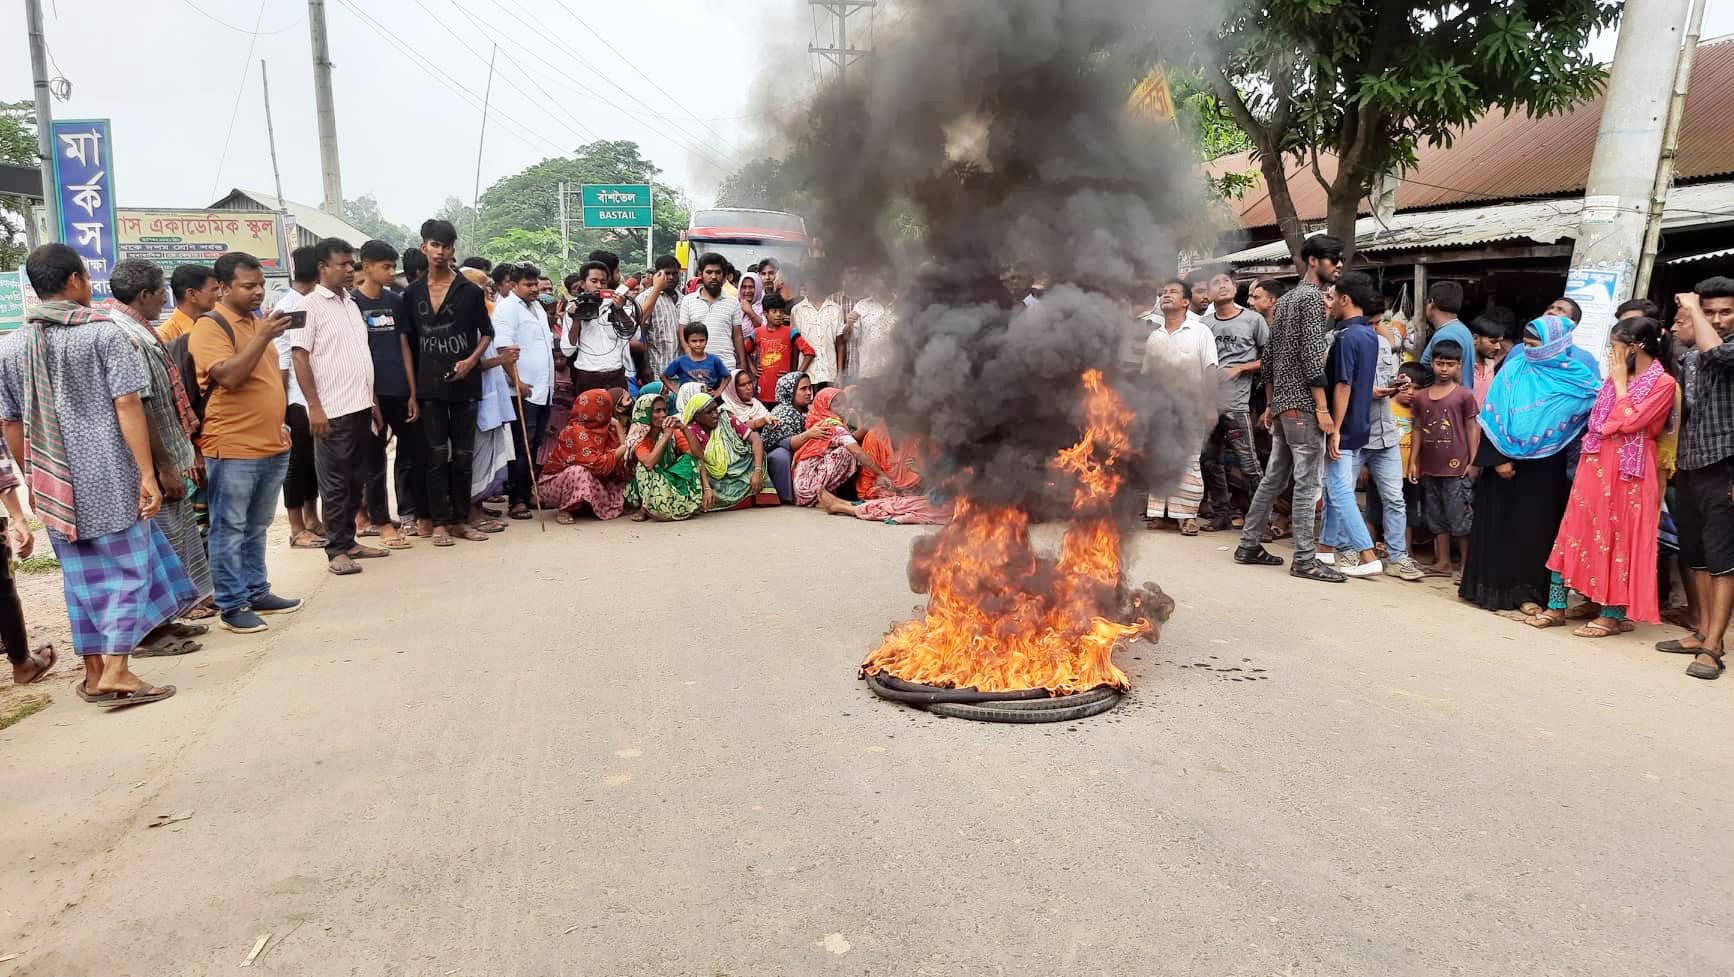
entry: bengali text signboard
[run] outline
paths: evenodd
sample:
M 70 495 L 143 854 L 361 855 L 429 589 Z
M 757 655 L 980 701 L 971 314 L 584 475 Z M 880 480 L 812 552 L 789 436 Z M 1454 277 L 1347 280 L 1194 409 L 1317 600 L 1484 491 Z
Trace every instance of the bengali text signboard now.
M 15 271 L 0 271 L 0 333 L 9 332 L 23 325 L 26 300 L 22 269 Z
M 651 186 L 647 184 L 607 185 L 584 184 L 582 188 L 582 223 L 585 228 L 647 228 L 652 226 L 652 209 Z
M 282 248 L 284 237 L 281 215 L 269 212 L 160 209 L 120 209 L 118 213 L 117 233 L 120 257 L 147 259 L 170 273 L 177 267 L 190 264 L 209 265 L 225 252 L 240 250 L 258 258 L 267 276 L 287 274 Z
M 56 120 L 51 123 L 50 140 L 59 224 L 58 237 L 84 257 L 93 286 L 93 298 L 110 298 L 109 277 L 116 254 L 112 142 L 109 120 Z

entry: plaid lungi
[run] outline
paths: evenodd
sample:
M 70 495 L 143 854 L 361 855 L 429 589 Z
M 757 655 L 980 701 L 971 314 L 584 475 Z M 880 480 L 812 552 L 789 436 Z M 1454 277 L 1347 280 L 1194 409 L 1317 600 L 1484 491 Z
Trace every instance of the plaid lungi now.
M 158 513 L 154 519 L 180 559 L 201 600 L 212 595 L 214 590 L 208 563 L 206 543 L 196 519 L 193 501 L 190 495 L 177 500 L 164 500 Z
M 84 540 L 68 541 L 51 532 L 50 537 L 55 553 L 62 566 L 64 589 L 76 655 L 130 655 L 148 633 L 198 603 L 199 595 L 170 543 L 153 520 L 141 520 L 126 530 Z

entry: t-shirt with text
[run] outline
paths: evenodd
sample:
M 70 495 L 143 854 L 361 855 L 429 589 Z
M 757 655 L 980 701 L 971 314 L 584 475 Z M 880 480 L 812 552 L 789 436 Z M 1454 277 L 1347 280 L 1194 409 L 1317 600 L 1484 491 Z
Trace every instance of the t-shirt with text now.
M 377 396 L 407 398 L 409 394 L 408 378 L 404 370 L 400 340 L 400 325 L 405 318 L 402 294 L 390 289 L 384 289 L 378 298 L 370 298 L 358 289 L 350 293 L 360 309 L 367 331 L 368 342 L 373 362 L 375 392 Z
M 469 357 L 479 346 L 492 340 L 494 331 L 483 290 L 460 274 L 455 276 L 438 310 L 432 308 L 428 278 L 424 276 L 410 285 L 404 294 L 405 314 L 399 332 L 409 337 L 415 360 L 417 397 L 423 400 L 473 401 L 481 399 L 483 370 L 478 365 L 461 380 L 449 383 L 445 378 L 459 362 Z

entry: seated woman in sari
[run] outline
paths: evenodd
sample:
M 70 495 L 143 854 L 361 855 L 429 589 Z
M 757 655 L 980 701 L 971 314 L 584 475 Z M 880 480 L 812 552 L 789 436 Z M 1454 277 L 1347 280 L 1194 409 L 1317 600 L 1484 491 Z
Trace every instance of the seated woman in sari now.
M 860 469 L 866 469 L 876 477 L 884 477 L 885 473 L 874 459 L 860 447 L 840 413 L 842 391 L 829 387 L 815 397 L 806 419 L 806 430 L 789 441 L 793 454 L 793 482 L 797 504 L 805 506 L 823 505 L 830 512 L 839 504 L 848 505 L 832 493 Z
M 775 390 L 778 404 L 767 413 L 771 421 L 759 431 L 767 450 L 767 469 L 781 501 L 792 504 L 795 500 L 792 471 L 794 449 L 789 446 L 789 441 L 804 432 L 806 412 L 813 399 L 812 382 L 805 373 L 791 372 L 778 379 Z
M 1657 460 L 1657 441 L 1673 414 L 1676 382 L 1669 372 L 1671 345 L 1667 329 L 1654 319 L 1641 317 L 1617 321 L 1611 330 L 1610 375 L 1601 388 L 1590 417 L 1566 513 L 1546 566 L 1552 571 L 1549 606 L 1539 617 L 1551 624 L 1564 620 L 1568 589 L 1577 591 L 1602 608 L 1598 617 L 1572 632 L 1579 637 L 1601 638 L 1633 629 L 1627 620 L 1660 623 L 1657 581 L 1658 537 L 1663 486 Z
M 832 502 L 821 500 L 819 507 L 830 514 L 854 516 L 863 520 L 903 525 L 942 525 L 952 520 L 952 506 L 948 503 L 938 503 L 923 490 L 921 443 L 916 437 L 894 439 L 884 421 L 872 425 L 860 439 L 862 451 L 877 465 L 879 473 L 866 466 L 860 468 L 856 482 L 856 494 L 861 501 L 853 505 L 839 498 Z
M 705 507 L 709 511 L 751 507 L 755 505 L 776 506 L 779 502 L 774 490 L 765 482 L 763 445 L 759 435 L 731 414 L 721 413 L 721 401 L 701 392 L 690 399 L 683 413 L 690 436 L 701 452 Z
M 721 412 L 726 415 L 731 415 L 754 432 L 762 432 L 773 424 L 770 410 L 756 399 L 753 376 L 745 370 L 736 370 L 719 391 Z
M 700 458 L 684 424 L 667 413 L 667 400 L 660 394 L 643 394 L 636 400 L 627 442 L 636 464 L 626 498 L 627 505 L 643 509 L 634 520 L 676 521 L 688 518 L 701 510 L 704 500 L 699 471 Z
M 609 391 L 594 389 L 583 392 L 576 400 L 567 425 L 561 430 L 543 467 L 538 489 L 542 502 L 559 510 L 556 521 L 563 525 L 571 524 L 577 511 L 587 503 L 599 519 L 615 519 L 623 513 L 629 474 L 628 452 L 622 432 L 613 416 L 614 399 Z

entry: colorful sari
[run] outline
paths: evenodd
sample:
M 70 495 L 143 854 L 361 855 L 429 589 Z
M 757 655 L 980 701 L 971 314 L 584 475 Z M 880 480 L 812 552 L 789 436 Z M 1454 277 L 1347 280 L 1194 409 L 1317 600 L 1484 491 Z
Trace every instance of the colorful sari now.
M 768 449 L 774 448 L 795 435 L 801 433 L 805 426 L 805 416 L 794 404 L 795 391 L 799 381 L 807 375 L 797 371 L 786 374 L 778 380 L 776 387 L 777 406 L 769 411 L 772 423 L 760 430 L 761 436 Z
M 761 485 L 756 496 L 752 490 L 752 477 L 754 473 L 753 451 L 749 441 L 750 429 L 733 415 L 724 413 L 713 431 L 707 432 L 697 428 L 692 429 L 693 437 L 698 440 L 703 454 L 705 467 L 714 499 L 712 511 L 756 505 L 775 506 L 779 504 L 775 489 L 768 478 L 761 473 Z M 707 395 L 700 395 L 690 400 L 682 420 L 689 424 L 713 400 Z
M 921 481 L 919 443 L 914 437 L 896 441 L 882 422 L 868 430 L 861 442 L 862 448 L 890 478 L 891 486 L 889 491 L 882 488 L 878 478 L 865 468 L 860 471 L 856 483 L 857 495 L 863 501 L 911 494 L 918 489 Z
M 828 387 L 816 396 L 806 418 L 806 430 L 819 432 L 799 447 L 793 457 L 794 490 L 797 504 L 805 506 L 815 505 L 821 493 L 834 491 L 856 472 L 859 464 L 848 449 L 856 444 L 845 423 L 831 406 L 842 391 Z
M 641 507 L 649 514 L 668 520 L 683 520 L 699 512 L 703 504 L 702 487 L 694 460 L 688 453 L 689 441 L 677 431 L 653 467 L 650 463 L 652 450 L 659 436 L 649 428 L 655 403 L 666 399 L 660 394 L 641 394 L 635 403 L 628 443 L 636 463 L 626 497 L 628 506 Z
M 621 442 L 611 421 L 614 399 L 608 391 L 592 389 L 581 394 L 575 402 L 570 421 L 561 431 L 543 468 L 538 488 L 543 503 L 572 514 L 587 503 L 600 519 L 614 519 L 624 512 L 629 467 L 616 454 Z

